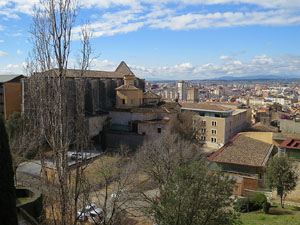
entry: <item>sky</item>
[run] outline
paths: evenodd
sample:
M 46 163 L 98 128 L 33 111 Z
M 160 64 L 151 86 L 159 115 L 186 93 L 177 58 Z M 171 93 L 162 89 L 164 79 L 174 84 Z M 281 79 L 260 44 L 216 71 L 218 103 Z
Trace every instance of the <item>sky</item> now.
M 96 70 L 113 71 L 121 61 L 125 61 L 136 75 L 141 78 L 164 79 L 203 79 L 227 76 L 281 75 L 300 75 L 300 0 L 80 0 L 81 5 L 74 29 L 71 61 L 75 56 L 80 42 L 77 34 L 82 23 L 88 22 L 93 34 L 91 42 L 95 58 L 91 65 L 91 69 Z M 24 73 L 23 67 L 31 49 L 30 36 L 29 30 L 32 23 L 33 7 L 38 0 L 0 0 L 0 74 L 17 74 Z

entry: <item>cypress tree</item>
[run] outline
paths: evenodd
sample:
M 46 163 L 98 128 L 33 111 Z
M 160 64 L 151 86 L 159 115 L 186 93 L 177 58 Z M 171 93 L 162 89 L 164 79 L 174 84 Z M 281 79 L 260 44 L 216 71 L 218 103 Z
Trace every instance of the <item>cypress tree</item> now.
M 16 196 L 14 182 L 14 176 L 12 162 L 12 158 L 9 145 L 8 136 L 6 131 L 4 122 L 0 113 L 0 225 L 18 225 L 17 217 L 16 202 Z

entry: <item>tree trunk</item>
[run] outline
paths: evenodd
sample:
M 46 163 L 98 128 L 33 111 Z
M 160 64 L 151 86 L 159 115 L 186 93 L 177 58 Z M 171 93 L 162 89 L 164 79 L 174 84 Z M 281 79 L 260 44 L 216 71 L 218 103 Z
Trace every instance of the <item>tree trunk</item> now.
M 18 225 L 17 217 L 16 202 L 16 198 L 14 180 L 14 176 L 12 163 L 12 159 L 10 151 L 8 138 L 2 116 L 0 114 L 0 225 Z

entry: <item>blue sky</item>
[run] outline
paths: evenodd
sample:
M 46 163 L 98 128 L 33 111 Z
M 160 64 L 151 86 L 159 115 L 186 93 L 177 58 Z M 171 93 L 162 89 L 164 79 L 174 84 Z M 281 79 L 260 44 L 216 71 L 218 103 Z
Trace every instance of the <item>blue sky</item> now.
M 119 63 L 123 60 L 130 66 L 137 76 L 144 78 L 182 79 L 197 79 L 227 76 L 276 75 L 300 75 L 300 0 L 295 0 L 81 0 L 81 8 L 74 30 L 74 46 L 72 58 L 76 53 L 79 42 L 76 35 L 82 22 L 89 21 L 93 33 L 92 46 L 97 57 L 93 62 L 91 69 L 104 70 L 114 70 Z M 33 6 L 38 0 L 0 0 L 0 74 L 22 73 L 22 67 L 31 48 L 29 31 Z

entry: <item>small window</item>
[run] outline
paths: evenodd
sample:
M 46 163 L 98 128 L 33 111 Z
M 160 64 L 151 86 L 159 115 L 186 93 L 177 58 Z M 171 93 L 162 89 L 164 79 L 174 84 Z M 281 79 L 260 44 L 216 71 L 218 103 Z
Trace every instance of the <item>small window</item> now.
M 217 134 L 217 130 L 212 130 L 212 134 Z
M 212 121 L 212 126 L 217 126 L 217 122 L 216 121 Z
M 122 99 L 122 104 L 125 104 L 125 99 Z
M 217 139 L 212 137 L 211 140 L 212 143 L 216 143 L 217 141 L 215 140 Z
M 160 133 L 161 133 L 161 128 L 157 128 L 157 132 Z

